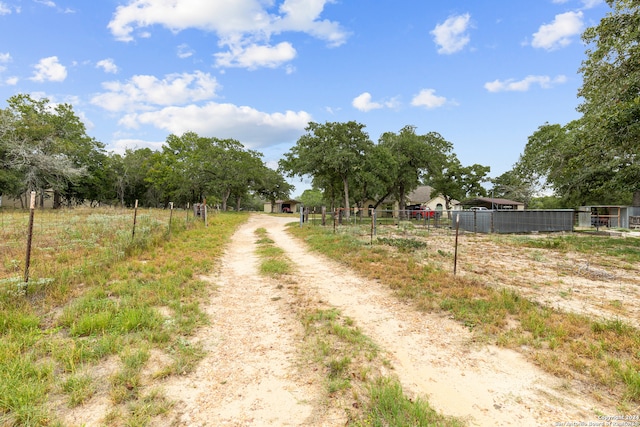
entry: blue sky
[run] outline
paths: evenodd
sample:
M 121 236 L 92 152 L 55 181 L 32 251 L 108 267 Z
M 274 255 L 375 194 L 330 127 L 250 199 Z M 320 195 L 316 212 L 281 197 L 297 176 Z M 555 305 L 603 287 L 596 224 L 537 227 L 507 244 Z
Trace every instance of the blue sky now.
M 365 125 L 370 138 L 376 142 L 382 133 L 413 125 L 418 133 L 438 132 L 452 144 L 463 165 L 480 164 L 490 166 L 492 178 L 508 171 L 519 158 L 531 133 L 546 122 L 564 124 L 577 118 L 577 91 L 582 82 L 578 69 L 585 58 L 585 48 L 579 36 L 585 28 L 596 24 L 610 9 L 602 0 L 217 0 L 0 0 L 0 108 L 6 107 L 6 99 L 21 92 L 56 103 L 69 102 L 87 126 L 88 134 L 106 145 L 107 150 L 122 153 L 127 148 L 160 148 L 168 135 L 193 131 L 203 136 L 238 139 L 246 147 L 263 153 L 265 162 L 275 168 L 278 161 L 295 143 L 310 120 L 318 123 L 356 121 Z M 310 185 L 296 180 L 296 196 Z

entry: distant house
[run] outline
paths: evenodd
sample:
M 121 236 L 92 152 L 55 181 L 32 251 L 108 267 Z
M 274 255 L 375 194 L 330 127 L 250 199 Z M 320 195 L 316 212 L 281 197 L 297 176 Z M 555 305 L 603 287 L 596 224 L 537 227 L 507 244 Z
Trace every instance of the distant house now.
M 419 204 L 432 210 L 438 211 L 442 211 L 446 209 L 446 201 L 443 195 L 439 193 L 434 193 L 434 189 L 430 186 L 420 186 L 407 195 L 407 199 L 406 201 L 408 205 L 415 204 Z M 451 202 L 454 206 L 458 203 L 456 199 Z
M 430 186 L 425 185 L 418 187 L 407 195 L 405 201 L 407 205 L 421 205 L 431 210 L 443 212 L 446 208 L 446 201 L 442 194 L 434 193 L 434 189 Z M 390 198 L 381 203 L 376 210 L 380 216 L 381 212 L 387 216 L 397 216 L 400 209 L 399 202 Z M 373 208 L 375 201 L 369 199 L 365 204 L 366 212 L 366 216 L 370 215 L 370 209 Z M 451 202 L 455 205 L 458 201 Z
M 301 202 L 296 200 L 277 200 L 274 206 L 270 202 L 264 203 L 264 213 L 295 213 L 299 211 L 298 207 Z

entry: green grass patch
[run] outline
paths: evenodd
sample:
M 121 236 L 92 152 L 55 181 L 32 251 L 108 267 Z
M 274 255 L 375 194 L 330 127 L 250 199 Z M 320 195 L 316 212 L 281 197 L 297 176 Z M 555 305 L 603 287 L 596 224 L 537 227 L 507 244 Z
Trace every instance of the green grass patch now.
M 369 386 L 369 402 L 362 416 L 349 424 L 357 427 L 374 426 L 381 427 L 386 426 L 409 427 L 425 426 L 462 427 L 466 425 L 463 421 L 450 417 L 446 417 L 438 413 L 425 401 L 421 399 L 410 400 L 405 397 L 399 383 L 395 380 L 382 377 Z
M 386 245 L 395 247 L 402 252 L 409 252 L 417 250 L 427 248 L 427 243 L 416 239 L 396 238 L 377 237 L 376 243 L 382 245 Z
M 274 241 L 268 237 L 268 231 L 262 227 L 255 230 L 256 237 L 258 236 L 256 253 L 260 258 L 259 272 L 263 275 L 273 277 L 277 277 L 289 274 L 293 271 L 292 264 L 285 254 L 284 250 L 276 246 Z

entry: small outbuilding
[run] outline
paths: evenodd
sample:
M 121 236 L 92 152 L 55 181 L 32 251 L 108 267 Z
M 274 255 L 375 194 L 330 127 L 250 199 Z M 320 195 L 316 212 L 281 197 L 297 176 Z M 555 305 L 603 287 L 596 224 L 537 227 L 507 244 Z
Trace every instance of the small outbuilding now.
M 294 213 L 299 212 L 299 206 L 301 202 L 296 200 L 290 199 L 292 200 L 277 200 L 273 206 L 270 202 L 264 203 L 264 213 Z

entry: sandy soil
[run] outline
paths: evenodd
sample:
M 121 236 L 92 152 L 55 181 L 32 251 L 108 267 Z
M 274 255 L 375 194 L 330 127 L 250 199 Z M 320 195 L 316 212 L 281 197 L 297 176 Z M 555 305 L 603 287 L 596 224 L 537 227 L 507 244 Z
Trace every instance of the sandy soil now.
M 307 250 L 303 245 L 286 234 L 284 225 L 292 219 L 255 214 L 235 235 L 224 257 L 220 271 L 209 279 L 220 288 L 212 294 L 211 303 L 207 310 L 212 320 L 211 326 L 201 331 L 197 337 L 209 352 L 197 371 L 185 378 L 174 379 L 166 388 L 170 397 L 178 401 L 176 424 L 193 426 L 344 425 L 345 415 L 334 409 L 327 412 L 318 378 L 298 365 L 297 344 L 301 338 L 301 330 L 285 290 L 257 274 L 257 261 L 253 253 L 256 229 L 263 227 L 296 265 L 295 279 L 309 298 L 315 298 L 338 308 L 389 354 L 394 370 L 408 395 L 425 397 L 439 412 L 464 418 L 472 426 L 539 426 L 571 421 L 596 421 L 597 414 L 615 414 L 615 408 L 593 401 L 566 382 L 544 373 L 516 352 L 476 343 L 468 330 L 446 316 L 421 313 L 402 303 L 380 284 L 362 279 L 337 264 Z
M 586 314 L 594 318 L 603 320 L 620 320 L 640 328 L 640 265 L 626 263 L 617 258 L 607 256 L 603 254 L 593 255 L 580 254 L 558 250 L 544 250 L 523 247 L 515 252 L 513 246 L 500 244 L 500 237 L 468 233 L 460 238 L 459 260 L 460 274 L 477 278 L 488 285 L 516 289 L 518 293 L 542 304 L 568 312 Z M 430 241 L 431 247 L 445 247 L 453 252 L 452 237 L 440 237 Z M 640 232 L 617 233 L 611 232 L 611 239 L 631 238 L 640 239 Z M 526 236 L 530 238 L 546 239 L 546 234 Z
M 435 409 L 444 414 L 463 418 L 471 426 L 550 426 L 568 422 L 597 422 L 597 414 L 616 415 L 614 404 L 593 401 L 576 385 L 545 373 L 529 362 L 519 353 L 476 342 L 468 329 L 446 316 L 419 312 L 399 300 L 381 284 L 361 278 L 336 263 L 308 250 L 303 244 L 286 234 L 285 225 L 293 218 L 253 215 L 235 234 L 215 274 L 205 279 L 211 282 L 210 300 L 205 308 L 211 320 L 210 325 L 200 330 L 195 338 L 208 353 L 194 373 L 156 384 L 176 403 L 162 424 L 168 426 L 341 426 L 347 421 L 344 409 L 326 399 L 320 373 L 306 366 L 300 352 L 303 333 L 294 305 L 304 298 L 338 308 L 383 349 L 408 396 L 426 398 Z M 572 265 L 565 259 L 532 261 L 532 251 L 519 259 L 496 243 L 490 250 L 476 251 L 473 237 L 463 238 L 461 274 L 481 276 L 496 284 L 515 286 L 533 298 L 568 309 L 602 314 L 604 305 L 631 319 L 638 319 L 637 307 L 621 310 L 618 304 L 604 303 L 634 296 L 637 301 L 638 270 L 610 275 L 590 265 L 592 274 L 577 268 L 588 260 L 576 259 Z M 259 276 L 254 231 L 262 227 L 295 265 L 295 273 L 286 280 L 296 284 L 294 296 L 290 286 L 280 286 L 275 280 Z M 524 286 L 518 284 L 522 274 L 527 278 Z

